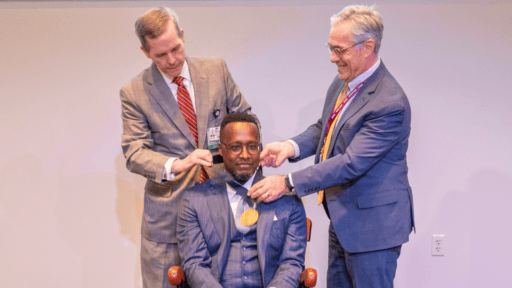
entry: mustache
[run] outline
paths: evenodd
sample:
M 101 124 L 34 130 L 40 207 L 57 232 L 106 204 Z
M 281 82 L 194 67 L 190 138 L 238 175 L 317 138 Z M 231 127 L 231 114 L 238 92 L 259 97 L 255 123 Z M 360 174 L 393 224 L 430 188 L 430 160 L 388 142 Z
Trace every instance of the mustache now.
M 251 165 L 258 162 L 259 161 L 252 161 L 248 160 L 250 161 L 239 161 L 235 162 L 235 165 Z

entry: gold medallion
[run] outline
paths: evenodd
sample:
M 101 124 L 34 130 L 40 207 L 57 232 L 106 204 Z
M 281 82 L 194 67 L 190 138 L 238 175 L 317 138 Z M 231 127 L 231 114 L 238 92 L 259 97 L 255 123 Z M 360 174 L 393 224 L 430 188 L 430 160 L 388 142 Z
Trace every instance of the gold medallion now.
M 254 225 L 257 221 L 259 216 L 258 212 L 254 209 L 251 208 L 242 213 L 240 220 L 241 224 L 245 226 L 250 226 Z

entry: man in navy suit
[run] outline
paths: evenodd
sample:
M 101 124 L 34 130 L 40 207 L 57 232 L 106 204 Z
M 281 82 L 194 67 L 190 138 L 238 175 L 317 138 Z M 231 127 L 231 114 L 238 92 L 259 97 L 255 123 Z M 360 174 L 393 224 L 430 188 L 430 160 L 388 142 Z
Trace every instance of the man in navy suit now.
M 414 228 L 412 194 L 408 181 L 406 155 L 410 130 L 411 112 L 408 100 L 403 90 L 386 68 L 378 55 L 383 31 L 382 17 L 373 7 L 349 6 L 331 18 L 331 29 L 327 46 L 331 55 L 330 61 L 337 65 L 338 73 L 328 90 L 321 118 L 299 135 L 287 141 L 268 144 L 261 153 L 262 165 L 278 167 L 288 158 L 290 162 L 298 161 L 315 154 L 315 164 L 302 170 L 286 175 L 271 176 L 254 185 L 248 193 L 251 197 L 268 202 L 277 199 L 287 191 L 295 191 L 299 197 L 319 192 L 319 200 L 330 219 L 327 287 L 392 287 L 402 243 L 408 242 L 410 232 Z
M 271 203 L 255 203 L 247 195 L 247 189 L 263 178 L 259 165 L 260 159 L 260 135 L 257 123 L 253 116 L 245 113 L 233 113 L 226 116 L 221 124 L 219 153 L 223 158 L 226 171 L 219 171 L 215 177 L 194 187 L 187 192 L 182 202 L 177 224 L 178 248 L 188 283 L 191 287 L 224 287 L 237 288 L 282 287 L 297 288 L 300 276 L 304 266 L 307 228 L 305 211 L 301 201 L 295 196 L 285 196 Z M 257 211 L 258 216 L 256 223 L 245 223 L 247 213 Z

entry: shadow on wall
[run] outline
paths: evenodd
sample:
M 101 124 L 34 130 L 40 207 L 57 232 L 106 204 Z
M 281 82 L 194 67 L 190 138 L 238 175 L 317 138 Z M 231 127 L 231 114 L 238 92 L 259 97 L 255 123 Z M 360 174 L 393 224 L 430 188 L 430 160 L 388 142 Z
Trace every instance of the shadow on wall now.
M 77 287 L 115 287 L 112 283 L 127 282 L 118 280 L 137 275 L 129 287 L 140 287 L 140 264 L 135 268 L 132 263 L 135 244 L 139 250 L 139 232 L 142 210 L 142 190 L 143 180 L 131 175 L 120 163 L 118 167 L 118 181 L 127 185 L 120 185 L 117 193 L 113 173 L 79 173 L 79 170 L 69 171 L 64 170 L 69 165 L 60 163 L 55 169 L 48 169 L 47 163 L 35 155 L 26 154 L 8 160 L 0 169 L 0 182 L 5 191 L 0 192 L 0 230 L 6 233 L 6 237 L 0 237 L 0 253 L 2 261 L 9 264 L 2 266 L 0 287 L 68 287 L 71 282 Z M 27 275 L 27 262 L 33 269 Z M 118 156 L 116 162 L 122 163 L 122 157 Z M 115 205 L 119 206 L 116 216 Z M 120 233 L 126 236 L 120 238 Z
M 116 206 L 116 212 L 119 223 L 120 234 L 127 238 L 127 239 L 138 247 L 138 251 L 137 255 L 140 255 L 140 251 L 141 235 L 140 231 L 144 202 L 144 191 L 145 179 L 141 176 L 134 174 L 127 170 L 125 163 L 126 163 L 124 156 L 120 152 L 115 159 L 117 195 Z M 141 266 L 140 257 L 137 257 L 137 262 L 133 287 L 137 288 L 142 287 Z

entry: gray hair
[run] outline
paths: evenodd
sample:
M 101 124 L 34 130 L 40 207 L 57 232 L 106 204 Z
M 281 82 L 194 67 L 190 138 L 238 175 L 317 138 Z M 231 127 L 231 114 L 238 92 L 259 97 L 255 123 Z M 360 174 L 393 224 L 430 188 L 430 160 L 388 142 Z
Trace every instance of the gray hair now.
M 166 31 L 167 25 L 169 20 L 173 20 L 177 35 L 182 39 L 182 35 L 177 14 L 173 10 L 164 7 L 160 7 L 146 12 L 136 21 L 135 26 L 136 34 L 140 41 L 142 46 L 149 52 L 149 46 L 147 42 L 146 36 L 151 39 L 157 38 Z
M 384 27 L 381 14 L 375 10 L 374 6 L 366 6 L 354 5 L 345 7 L 342 11 L 336 14 L 331 17 L 331 28 L 335 26 L 339 22 L 348 20 L 352 23 L 351 32 L 352 40 L 357 43 L 372 39 L 375 43 L 374 53 L 377 55 L 380 48 Z

